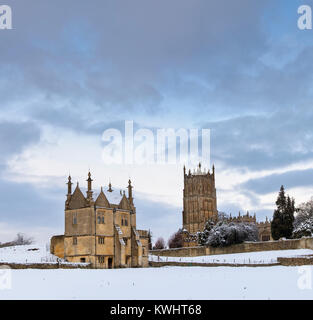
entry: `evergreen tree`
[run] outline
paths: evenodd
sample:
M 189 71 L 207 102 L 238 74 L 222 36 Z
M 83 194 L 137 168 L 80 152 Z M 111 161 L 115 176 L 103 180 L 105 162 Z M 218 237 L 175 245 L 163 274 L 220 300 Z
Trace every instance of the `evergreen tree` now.
M 285 194 L 284 186 L 282 185 L 280 189 L 280 191 L 278 197 L 276 201 L 277 209 L 281 212 L 283 212 L 284 211 L 286 207 L 287 201 Z
M 271 230 L 273 239 L 276 240 L 283 237 L 287 238 L 291 238 L 293 229 L 294 216 L 295 208 L 295 204 L 294 199 L 291 199 L 288 194 L 287 198 L 285 194 L 284 186 L 281 186 L 279 194 L 276 203 L 277 209 L 274 211 L 273 218 L 271 225 Z
M 290 238 L 292 237 L 294 218 L 294 214 L 295 210 L 294 199 L 291 199 L 288 195 L 287 200 L 287 201 L 285 213 L 283 216 L 284 222 L 284 230 L 285 236 L 286 238 Z

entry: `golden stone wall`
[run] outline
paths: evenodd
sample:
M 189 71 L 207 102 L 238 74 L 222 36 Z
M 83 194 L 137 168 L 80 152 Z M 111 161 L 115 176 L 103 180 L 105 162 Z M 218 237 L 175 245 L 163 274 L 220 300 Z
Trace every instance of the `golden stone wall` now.
M 282 250 L 301 249 L 313 249 L 313 238 L 301 238 L 303 239 L 281 240 L 277 241 L 255 242 L 247 242 L 240 244 L 233 245 L 228 247 L 221 247 L 215 248 L 207 246 L 202 246 L 182 248 L 173 249 L 155 250 L 151 250 L 150 254 L 162 256 L 177 257 L 189 257 L 209 255 L 217 255 L 239 253 L 247 252 L 264 251 Z
M 187 175 L 184 167 L 184 179 L 183 202 L 183 229 L 187 230 L 190 233 L 195 233 L 199 231 L 203 231 L 206 221 L 210 218 L 217 219 L 217 203 L 216 198 L 215 177 L 214 166 L 212 174 L 208 171 L 202 171 L 200 163 L 196 172 L 191 173 L 190 169 Z

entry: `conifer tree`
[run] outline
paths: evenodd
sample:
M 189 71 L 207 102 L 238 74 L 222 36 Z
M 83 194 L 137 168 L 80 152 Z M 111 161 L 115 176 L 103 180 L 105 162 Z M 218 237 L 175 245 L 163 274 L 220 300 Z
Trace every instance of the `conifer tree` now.
M 271 225 L 271 230 L 273 239 L 276 240 L 283 237 L 287 238 L 291 238 L 293 229 L 294 216 L 295 208 L 295 204 L 294 200 L 287 196 L 285 194 L 284 186 L 281 186 L 279 194 L 276 203 L 277 209 L 274 211 L 273 218 Z

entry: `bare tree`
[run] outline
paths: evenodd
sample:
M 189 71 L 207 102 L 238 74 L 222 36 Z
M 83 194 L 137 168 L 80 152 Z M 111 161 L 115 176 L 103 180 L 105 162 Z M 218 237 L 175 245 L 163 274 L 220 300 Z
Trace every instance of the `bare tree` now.
M 155 250 L 160 250 L 165 248 L 165 242 L 163 238 L 161 237 L 159 237 L 156 242 L 154 247 L 152 248 Z
M 304 203 L 301 204 L 296 210 L 296 214 L 293 226 L 293 238 L 300 238 L 304 236 L 312 236 L 313 234 L 313 198 L 311 198 L 308 202 Z
M 183 247 L 183 241 L 182 230 L 180 229 L 176 232 L 169 238 L 168 243 L 168 247 L 171 248 L 179 248 Z
M 15 239 L 14 241 L 13 239 L 13 245 L 28 245 L 32 244 L 34 240 L 33 239 L 32 237 L 29 237 L 24 234 L 20 233 L 18 233 Z
M 33 243 L 34 241 L 32 237 L 29 237 L 22 233 L 18 233 L 16 237 L 13 241 L 2 243 L 0 243 L 0 248 L 13 246 L 20 245 L 28 245 Z

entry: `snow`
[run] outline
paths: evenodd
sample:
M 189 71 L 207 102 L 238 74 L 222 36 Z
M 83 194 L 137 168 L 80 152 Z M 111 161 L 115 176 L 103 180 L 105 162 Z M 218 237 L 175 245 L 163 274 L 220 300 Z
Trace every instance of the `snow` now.
M 3 270 L 0 274 L 0 300 L 7 299 L 113 299 L 121 300 L 132 299 L 313 299 L 313 290 L 301 290 L 298 286 L 299 279 L 303 276 L 300 267 L 275 266 L 275 267 L 187 267 L 174 267 L 119 269 L 21 269 L 6 270 L 11 278 L 11 289 L 1 288 Z M 47 245 L 34 245 L 0 248 L 0 260 L 7 262 L 26 263 L 35 263 L 55 261 L 56 257 L 50 254 Z M 245 259 L 269 261 L 278 257 L 313 254 L 313 250 L 303 249 L 299 250 L 292 250 L 257 252 L 188 258 L 184 260 L 192 261 L 206 259 L 219 259 L 231 262 L 245 261 Z M 303 266 L 308 269 L 312 272 L 312 266 Z
M 88 263 L 73 263 L 67 262 L 63 259 L 61 259 L 56 256 L 51 254 L 48 245 L 44 244 L 34 244 L 30 245 L 23 245 L 15 246 L 0 248 L 0 263 L 14 263 L 21 264 L 44 263 L 50 263 L 48 264 L 62 262 L 62 264 L 81 265 L 88 265 Z
M 49 252 L 49 247 L 44 244 L 33 244 L 31 245 L 24 245 L 8 247 L 0 248 L 0 262 L 17 263 L 38 263 L 57 262 L 57 257 L 53 255 Z
M 222 263 L 249 264 L 249 263 L 253 264 L 276 263 L 278 257 L 290 257 L 308 255 L 313 255 L 313 250 L 307 249 L 299 249 L 295 250 L 281 250 L 269 251 L 251 252 L 231 254 L 216 255 L 212 255 L 192 257 L 168 257 L 152 255 L 149 255 L 149 261 L 172 262 L 185 262 L 208 263 Z
M 299 289 L 298 284 L 303 276 L 301 267 L 292 267 L 277 266 L 260 268 L 252 267 L 176 267 L 97 270 L 91 269 L 46 269 L 42 270 L 34 269 L 11 270 L 11 277 L 12 289 L 0 290 L 0 300 L 5 299 L 112 299 L 122 300 L 127 299 L 133 300 L 138 299 L 234 299 L 313 299 L 313 290 Z M 312 273 L 312 266 L 305 266 L 309 268 Z

